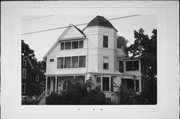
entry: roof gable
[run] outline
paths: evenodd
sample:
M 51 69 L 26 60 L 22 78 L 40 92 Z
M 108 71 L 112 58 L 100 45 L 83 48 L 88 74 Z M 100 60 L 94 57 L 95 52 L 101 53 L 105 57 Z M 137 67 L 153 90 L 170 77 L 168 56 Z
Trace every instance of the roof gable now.
M 59 41 L 64 40 L 68 40 L 80 38 L 86 38 L 86 37 L 82 31 L 78 28 L 75 26 L 71 24 L 65 29 L 65 30 L 59 37 L 52 47 L 50 49 L 45 55 L 43 58 L 44 59 L 51 53 L 54 48 L 58 45 Z
M 75 26 L 71 24 L 66 28 L 66 29 L 60 36 L 58 39 L 59 40 L 71 39 L 78 38 L 85 38 L 85 36 L 83 32 L 78 28 Z

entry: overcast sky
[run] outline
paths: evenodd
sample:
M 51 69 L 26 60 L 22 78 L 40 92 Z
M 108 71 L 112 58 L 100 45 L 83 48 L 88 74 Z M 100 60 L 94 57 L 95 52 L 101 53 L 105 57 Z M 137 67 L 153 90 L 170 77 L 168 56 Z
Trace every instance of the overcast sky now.
M 70 24 L 74 24 L 74 25 L 83 23 L 87 23 L 91 21 L 93 18 L 97 16 L 97 14 L 93 15 L 33 15 L 23 16 L 22 19 L 22 33 L 26 33 L 31 32 L 42 30 L 67 26 Z M 139 16 L 129 17 L 127 18 L 114 20 L 110 21 L 113 25 L 118 31 L 118 35 L 121 36 L 125 37 L 128 41 L 128 45 L 132 44 L 134 41 L 134 30 L 138 30 L 137 31 L 141 28 L 143 28 L 146 34 L 150 37 L 152 34 L 152 30 L 157 28 L 157 21 L 156 16 L 150 15 L 141 15 Z M 42 60 L 43 57 L 56 41 L 57 39 L 62 33 L 65 29 L 66 28 L 62 29 L 61 29 L 44 32 L 31 34 L 26 35 L 22 35 L 22 39 L 30 46 L 31 50 L 32 48 L 35 52 L 35 57 L 39 60 L 37 61 Z M 128 16 L 132 14 L 127 14 L 125 15 L 102 15 L 107 19 L 108 19 L 126 16 Z M 78 28 L 82 29 L 87 25 L 81 25 L 83 26 L 78 26 Z

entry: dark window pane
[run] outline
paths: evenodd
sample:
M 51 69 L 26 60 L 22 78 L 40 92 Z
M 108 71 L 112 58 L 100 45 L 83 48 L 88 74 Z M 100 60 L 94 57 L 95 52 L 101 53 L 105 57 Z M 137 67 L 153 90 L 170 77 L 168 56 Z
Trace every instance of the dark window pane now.
M 57 68 L 63 68 L 64 66 L 64 64 L 63 57 L 59 57 L 57 61 Z
M 61 43 L 61 50 L 64 50 L 64 43 Z
M 78 49 L 78 41 L 74 41 L 73 43 L 72 41 L 72 49 Z
M 134 61 L 134 70 L 139 70 L 139 61 Z
M 85 61 L 86 57 L 84 56 L 80 56 L 79 59 L 79 67 L 85 67 Z
M 71 68 L 71 57 L 65 57 L 65 68 Z
M 54 62 L 54 59 L 50 59 L 50 62 Z
M 127 61 L 126 64 L 126 71 L 132 71 L 133 70 L 133 66 L 132 61 Z
M 83 41 L 79 41 L 79 48 L 83 48 Z
M 109 91 L 109 78 L 107 77 L 103 77 L 103 91 Z
M 109 69 L 109 67 L 108 63 L 103 63 L 103 69 Z
M 136 91 L 139 92 L 139 80 L 136 80 Z
M 65 42 L 65 49 L 71 49 L 71 42 Z
M 124 70 L 123 61 L 119 61 L 119 72 L 124 72 Z
M 76 57 L 72 57 L 72 66 L 73 68 L 77 68 L 78 66 L 78 56 L 74 56 Z
M 107 49 L 108 45 L 108 36 L 103 36 L 103 47 L 106 47 Z

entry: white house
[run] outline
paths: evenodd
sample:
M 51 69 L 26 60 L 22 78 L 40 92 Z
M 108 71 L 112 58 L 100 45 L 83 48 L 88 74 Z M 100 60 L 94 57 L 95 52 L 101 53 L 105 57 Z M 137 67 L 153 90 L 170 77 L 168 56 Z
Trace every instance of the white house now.
M 105 94 L 107 98 L 113 98 L 114 92 L 116 92 L 121 84 L 125 86 L 130 89 L 131 88 L 138 92 L 142 91 L 142 72 L 140 59 L 131 59 L 127 57 L 122 47 L 117 46 L 117 31 L 110 22 L 101 16 L 97 16 L 92 20 L 90 21 L 86 27 L 82 31 L 72 24 L 71 23 L 59 37 L 55 43 L 51 48 L 45 55 L 46 63 L 47 64 L 46 69 L 46 93 L 49 94 L 55 91 L 57 92 L 64 89 L 67 83 L 74 81 L 83 83 L 87 81 L 88 79 L 92 79 L 93 87 L 99 86 L 100 88 Z

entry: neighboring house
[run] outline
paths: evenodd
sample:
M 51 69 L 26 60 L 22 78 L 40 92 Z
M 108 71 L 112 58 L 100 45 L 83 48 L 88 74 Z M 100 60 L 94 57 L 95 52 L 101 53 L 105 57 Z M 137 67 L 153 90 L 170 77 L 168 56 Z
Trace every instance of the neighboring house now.
M 46 71 L 45 76 L 46 74 L 46 94 L 50 94 L 52 92 L 57 92 L 66 88 L 68 83 L 73 81 L 77 82 L 84 83 L 89 79 L 91 79 L 93 84 L 93 88 L 98 86 L 104 92 L 107 98 L 113 99 L 114 92 L 118 91 L 118 89 L 121 84 L 125 86 L 125 87 L 129 89 L 133 89 L 137 92 L 142 92 L 143 88 L 142 85 L 143 79 L 142 70 L 143 70 L 140 59 L 137 58 L 135 59 L 128 58 L 124 50 L 123 45 L 119 44 L 117 38 L 118 38 L 117 33 L 118 32 L 110 22 L 101 16 L 96 16 L 93 20 L 89 22 L 87 26 L 82 30 L 78 29 L 75 25 L 70 24 L 60 36 L 50 50 L 45 54 L 44 59 L 46 59 L 46 65 L 47 63 Z
M 34 64 L 30 60 L 27 56 L 23 57 L 22 58 L 22 84 L 21 82 L 22 86 L 22 96 L 28 96 L 33 97 L 31 96 L 37 95 L 37 96 L 41 94 L 45 91 L 45 77 L 43 73 L 38 70 Z

